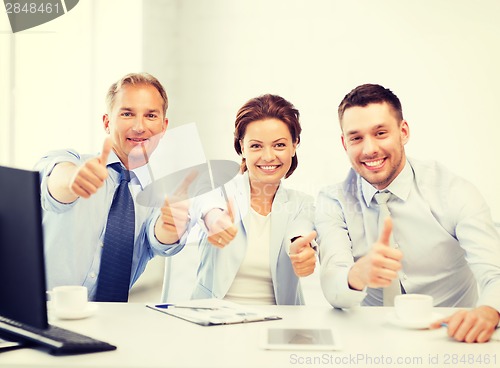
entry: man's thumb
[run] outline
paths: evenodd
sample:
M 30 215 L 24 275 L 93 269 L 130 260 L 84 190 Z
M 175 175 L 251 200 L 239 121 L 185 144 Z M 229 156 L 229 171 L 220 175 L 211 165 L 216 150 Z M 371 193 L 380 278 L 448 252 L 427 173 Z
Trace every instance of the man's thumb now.
M 106 165 L 107 163 L 108 157 L 110 152 L 112 148 L 112 139 L 111 137 L 107 137 L 104 142 L 103 147 L 99 160 L 101 164 Z
M 393 225 L 391 217 L 387 217 L 384 221 L 383 229 L 382 230 L 379 236 L 379 242 L 384 244 L 388 246 L 390 246 L 390 239 L 393 227 Z

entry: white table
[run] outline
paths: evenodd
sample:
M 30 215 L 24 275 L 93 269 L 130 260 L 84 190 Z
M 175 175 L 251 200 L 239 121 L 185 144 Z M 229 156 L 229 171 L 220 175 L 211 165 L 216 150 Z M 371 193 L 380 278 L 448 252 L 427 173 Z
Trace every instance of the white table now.
M 150 309 L 143 304 L 99 303 L 99 309 L 95 315 L 87 319 L 71 321 L 51 320 L 51 323 L 118 345 L 117 351 L 71 356 L 55 357 L 37 350 L 25 349 L 0 353 L 0 367 L 18 368 L 49 367 L 207 367 L 219 368 L 230 367 L 342 367 L 346 366 L 361 367 L 500 367 L 500 341 L 494 341 L 484 344 L 468 344 L 456 342 L 448 338 L 444 329 L 432 330 L 409 330 L 394 326 L 387 322 L 387 315 L 393 309 L 380 307 L 362 307 L 344 311 L 326 307 L 290 306 L 277 306 L 261 307 L 283 317 L 283 320 L 233 325 L 202 327 Z M 340 351 L 267 351 L 259 347 L 260 330 L 271 327 L 332 327 L 343 346 Z M 436 312 L 446 315 L 454 310 L 437 308 Z

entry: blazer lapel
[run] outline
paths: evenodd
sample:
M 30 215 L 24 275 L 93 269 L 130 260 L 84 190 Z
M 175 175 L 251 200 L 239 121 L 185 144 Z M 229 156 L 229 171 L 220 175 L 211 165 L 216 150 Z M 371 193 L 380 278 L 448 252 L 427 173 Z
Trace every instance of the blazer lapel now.
M 273 202 L 271 217 L 271 228 L 270 251 L 270 265 L 273 282 L 276 286 L 276 275 L 278 260 L 285 234 L 289 216 L 288 217 L 287 206 L 288 196 L 286 190 L 280 185 Z
M 237 227 L 239 227 L 241 221 L 241 226 L 245 233 L 246 234 L 249 225 L 248 212 L 250 209 L 250 188 L 248 174 L 244 173 L 245 174 L 238 175 L 230 184 L 226 184 L 226 190 L 228 199 L 233 201 L 233 208 L 234 222 Z

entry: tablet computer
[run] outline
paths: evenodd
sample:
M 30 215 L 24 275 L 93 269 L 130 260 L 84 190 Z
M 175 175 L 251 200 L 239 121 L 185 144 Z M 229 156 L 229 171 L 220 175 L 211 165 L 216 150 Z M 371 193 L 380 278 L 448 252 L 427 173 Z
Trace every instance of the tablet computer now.
M 338 350 L 340 347 L 337 339 L 334 335 L 332 329 L 324 328 L 268 328 L 262 330 L 261 343 L 262 348 L 266 349 L 289 350 Z

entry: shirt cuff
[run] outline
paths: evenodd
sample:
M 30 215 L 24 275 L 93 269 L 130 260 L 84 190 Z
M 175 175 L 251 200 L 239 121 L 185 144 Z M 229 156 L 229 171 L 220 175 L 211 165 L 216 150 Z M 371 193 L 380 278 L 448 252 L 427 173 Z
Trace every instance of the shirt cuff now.
M 70 203 L 62 203 L 56 200 L 50 193 L 48 189 L 48 179 L 56 165 L 63 162 L 69 162 L 79 166 L 80 163 L 76 157 L 72 156 L 58 156 L 51 161 L 41 172 L 41 205 L 44 210 L 51 211 L 57 213 L 61 213 L 66 211 L 73 207 L 77 203 L 79 198 L 74 201 Z
M 190 224 L 184 233 L 177 242 L 170 244 L 164 244 L 159 241 L 156 237 L 155 232 L 155 225 L 158 218 L 160 214 L 160 209 L 156 209 L 153 213 L 149 220 L 149 224 L 147 224 L 147 235 L 149 243 L 154 253 L 158 255 L 165 256 L 172 256 L 176 254 L 183 249 L 185 245 L 191 225 Z
M 361 304 L 366 295 L 366 288 L 360 291 L 351 289 L 348 284 L 348 274 L 350 267 L 335 266 L 329 270 L 325 270 L 322 274 L 321 281 L 323 291 L 326 298 L 331 305 L 336 308 L 349 308 Z

